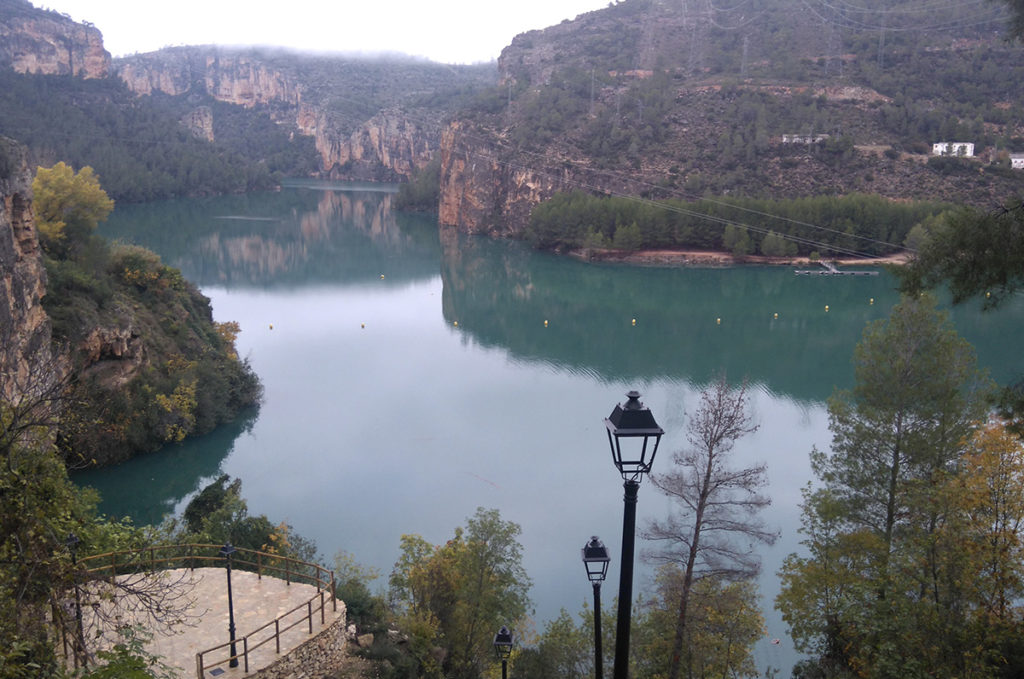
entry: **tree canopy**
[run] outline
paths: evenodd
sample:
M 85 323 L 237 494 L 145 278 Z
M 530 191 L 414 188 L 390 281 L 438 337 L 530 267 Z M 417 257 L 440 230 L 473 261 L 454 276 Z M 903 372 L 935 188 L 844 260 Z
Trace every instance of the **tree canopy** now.
M 811 676 L 889 677 L 908 676 L 999 676 L 1011 646 L 1017 613 L 993 617 L 994 587 L 1012 595 L 1019 583 L 1008 576 L 984 582 L 976 577 L 987 568 L 1006 572 L 992 563 L 993 550 L 980 545 L 1015 544 L 1021 537 L 1018 507 L 1004 514 L 1006 497 L 1017 481 L 993 483 L 998 469 L 1009 471 L 1020 442 L 984 436 L 978 423 L 985 420 L 989 383 L 976 367 L 973 350 L 955 331 L 930 295 L 905 297 L 888 318 L 868 326 L 854 355 L 856 383 L 850 391 L 837 391 L 828 403 L 831 451 L 812 451 L 812 467 L 821 485 L 805 489 L 802 511 L 803 554 L 790 554 L 781 570 L 782 590 L 776 600 L 798 649 L 812 655 L 800 671 Z M 977 451 L 994 449 L 1000 452 L 986 458 Z
M 72 167 L 63 162 L 59 162 L 50 168 L 38 168 L 33 184 L 33 202 L 38 230 L 44 250 L 53 257 L 64 258 L 71 252 L 79 250 L 93 233 L 99 222 L 105 219 L 114 208 L 114 203 L 102 188 L 92 168 L 87 165 L 76 173 Z

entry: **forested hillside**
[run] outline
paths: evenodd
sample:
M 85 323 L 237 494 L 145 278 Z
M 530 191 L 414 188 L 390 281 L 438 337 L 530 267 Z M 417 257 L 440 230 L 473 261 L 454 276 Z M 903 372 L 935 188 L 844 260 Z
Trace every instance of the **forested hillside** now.
M 27 145 L 33 165 L 48 166 L 61 160 L 75 167 L 93 166 L 113 199 L 135 202 L 181 195 L 206 195 L 269 188 L 281 174 L 293 174 L 312 152 L 312 144 L 290 143 L 286 134 L 267 119 L 241 118 L 237 124 L 239 138 L 248 133 L 262 141 L 260 154 L 247 156 L 227 144 L 216 145 L 194 137 L 159 101 L 135 98 L 120 81 L 112 79 L 81 79 L 68 76 L 24 75 L 0 68 L 0 132 Z M 263 155 L 268 162 L 259 163 Z
M 949 199 L 980 207 L 998 205 L 1022 185 L 1023 173 L 1010 170 L 1010 153 L 1024 152 L 1024 49 L 1006 38 L 1006 6 L 997 2 L 929 3 L 918 0 L 880 0 L 856 4 L 776 0 L 718 5 L 705 0 L 627 0 L 552 27 L 519 35 L 498 60 L 508 98 L 504 103 L 461 111 L 442 154 L 440 220 L 472 232 L 522 236 L 534 205 L 559 192 L 577 190 L 691 201 L 706 196 L 740 196 L 763 199 L 867 193 L 894 199 Z M 954 141 L 974 143 L 973 158 L 933 156 L 933 144 Z

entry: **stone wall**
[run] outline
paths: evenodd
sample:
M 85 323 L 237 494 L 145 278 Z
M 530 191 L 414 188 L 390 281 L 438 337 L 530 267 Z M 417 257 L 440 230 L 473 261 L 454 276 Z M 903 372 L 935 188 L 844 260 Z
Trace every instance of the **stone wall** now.
M 340 615 L 317 634 L 283 656 L 272 664 L 250 674 L 255 679 L 320 679 L 335 672 L 342 666 L 346 650 L 347 631 L 346 626 L 347 613 L 344 609 L 344 603 L 338 600 L 338 605 L 342 610 Z

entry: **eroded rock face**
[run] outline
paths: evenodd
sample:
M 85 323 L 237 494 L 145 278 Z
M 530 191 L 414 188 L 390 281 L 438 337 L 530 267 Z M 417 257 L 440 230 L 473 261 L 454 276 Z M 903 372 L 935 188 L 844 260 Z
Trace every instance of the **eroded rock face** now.
M 330 124 L 318 124 L 316 138 L 321 157 L 321 167 L 330 178 L 387 181 L 395 181 L 402 177 L 410 177 L 414 171 L 428 164 L 436 149 L 437 129 L 432 123 L 412 122 L 398 111 L 383 111 L 367 121 L 347 138 L 340 138 L 331 132 Z
M 56 75 L 71 75 L 89 78 L 102 78 L 110 75 L 111 55 L 104 49 L 101 32 L 92 25 L 76 23 L 66 16 L 56 12 L 36 10 L 29 2 L 21 0 L 4 0 L 0 7 L 0 64 L 6 63 L 17 72 Z
M 94 327 L 79 345 L 79 355 L 85 367 L 83 375 L 98 378 L 101 384 L 109 388 L 118 388 L 128 383 L 143 365 L 145 357 L 144 344 L 139 334 L 130 324 L 123 327 Z
M 49 320 L 41 304 L 46 282 L 32 211 L 31 180 L 23 149 L 10 140 L 0 137 L 0 389 L 2 398 L 14 400 L 44 386 L 39 382 L 41 367 L 51 364 L 50 342 L 51 332 Z
M 196 137 L 211 142 L 215 140 L 213 125 L 213 117 L 212 110 L 207 106 L 199 106 L 191 111 L 181 119 L 181 123 Z
M 456 226 L 462 232 L 500 237 L 516 237 L 526 228 L 531 210 L 536 204 L 553 196 L 556 192 L 570 190 L 588 181 L 599 181 L 586 173 L 565 164 L 559 169 L 532 168 L 515 161 L 515 154 L 507 148 L 498 134 L 481 127 L 472 127 L 464 121 L 454 121 L 443 131 L 441 139 L 441 178 L 439 212 L 439 223 L 446 226 Z
M 320 160 L 320 175 L 327 178 L 392 181 L 408 176 L 428 163 L 438 144 L 439 124 L 419 117 L 414 121 L 398 111 L 383 111 L 365 122 L 354 132 L 333 120 L 331 112 L 291 76 L 262 62 L 258 57 L 211 47 L 190 47 L 169 49 L 119 60 L 116 72 L 137 95 L 162 93 L 174 96 L 190 94 L 208 95 L 217 100 L 251 108 L 262 107 L 278 123 L 293 127 L 298 134 L 314 137 Z M 185 122 L 195 134 L 213 134 L 212 112 L 208 118 L 197 119 L 195 111 Z

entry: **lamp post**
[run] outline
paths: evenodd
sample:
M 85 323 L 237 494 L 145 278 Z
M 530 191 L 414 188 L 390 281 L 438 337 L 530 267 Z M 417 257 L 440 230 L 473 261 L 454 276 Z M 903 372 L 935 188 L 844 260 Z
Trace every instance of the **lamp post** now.
M 76 636 L 75 643 L 77 649 L 74 655 L 76 669 L 78 665 L 78 654 L 84 651 L 84 639 L 80 591 L 78 584 L 77 571 L 77 546 L 80 542 L 80 538 L 72 532 L 68 534 L 65 543 L 69 550 L 70 554 L 74 580 L 75 600 Z
M 502 679 L 507 679 L 507 662 L 510 656 L 514 642 L 514 635 L 503 625 L 494 638 L 493 644 L 496 656 L 502 662 Z
M 229 667 L 234 668 L 238 666 L 235 638 L 235 626 L 233 612 L 233 604 L 231 582 L 231 555 L 238 550 L 229 543 L 226 543 L 219 551 L 219 555 L 226 558 L 227 584 L 229 611 L 229 628 L 230 652 Z
M 600 592 L 601 584 L 605 579 L 610 559 L 608 550 L 597 536 L 592 536 L 590 540 L 582 549 L 582 560 L 585 566 L 589 581 L 592 583 L 594 598 L 595 679 L 602 679 L 603 669 Z
M 624 480 L 624 512 L 621 562 L 613 679 L 628 679 L 629 646 L 637 496 L 642 475 L 650 472 L 664 430 L 657 425 L 650 410 L 639 401 L 640 393 L 631 390 L 627 395 L 627 402 L 616 406 L 605 422 L 614 463 Z

